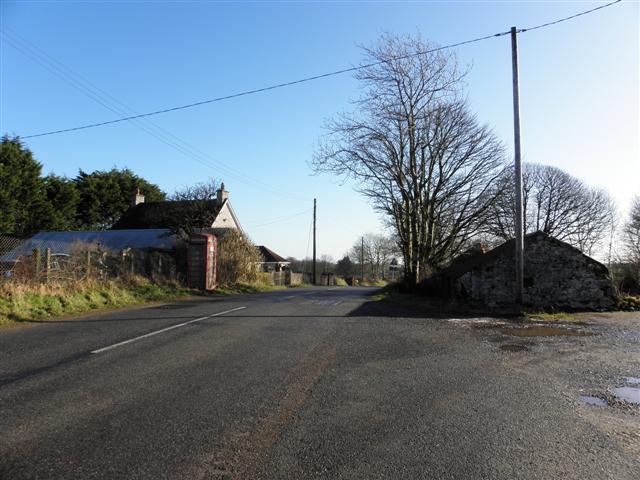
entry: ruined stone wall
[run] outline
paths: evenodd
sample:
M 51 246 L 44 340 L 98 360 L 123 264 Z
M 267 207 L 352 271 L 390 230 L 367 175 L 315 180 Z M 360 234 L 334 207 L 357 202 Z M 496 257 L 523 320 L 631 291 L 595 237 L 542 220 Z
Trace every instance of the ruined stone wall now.
M 614 292 L 607 269 L 602 265 L 586 257 L 582 253 L 543 234 L 536 234 L 527 237 L 525 249 L 524 301 L 525 305 L 542 309 L 598 310 L 612 308 L 615 304 Z M 494 307 L 513 303 L 515 278 L 514 254 L 506 250 L 489 262 L 478 265 L 458 279 L 456 290 L 472 300 Z

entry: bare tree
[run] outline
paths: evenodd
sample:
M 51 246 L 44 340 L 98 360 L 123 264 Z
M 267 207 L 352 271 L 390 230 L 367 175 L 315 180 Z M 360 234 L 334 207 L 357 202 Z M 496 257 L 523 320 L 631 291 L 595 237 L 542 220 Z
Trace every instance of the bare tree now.
M 603 190 L 589 187 L 581 181 L 556 167 L 536 164 L 525 164 L 523 174 L 524 223 L 526 233 L 541 231 L 573 245 L 588 254 L 592 255 L 597 247 L 603 246 L 610 232 L 615 216 L 615 205 L 610 196 Z M 515 213 L 514 207 L 513 168 L 506 168 L 495 189 L 500 192 L 497 200 L 492 207 L 492 213 L 487 224 L 488 233 L 506 240 L 514 237 Z
M 167 204 L 165 209 L 168 211 L 174 209 L 179 210 L 179 215 L 167 215 L 172 221 L 171 230 L 185 238 L 187 238 L 194 231 L 210 226 L 213 222 L 218 212 L 216 201 L 216 197 L 219 185 L 215 179 L 211 178 L 204 182 L 197 183 L 191 186 L 185 186 L 175 191 L 169 198 L 172 202 Z
M 215 200 L 216 198 L 217 192 L 220 187 L 218 181 L 213 178 L 209 178 L 206 182 L 200 182 L 190 186 L 183 186 L 182 188 L 178 189 L 168 198 L 173 201 L 202 201 Z
M 632 204 L 628 219 L 623 229 L 622 236 L 626 262 L 631 265 L 635 272 L 635 278 L 638 283 L 640 283 L 640 195 L 634 198 Z
M 393 257 L 398 251 L 397 244 L 393 238 L 389 236 L 370 233 L 366 233 L 361 240 L 356 241 L 351 249 L 350 256 L 355 259 L 357 263 L 364 261 L 365 268 L 365 272 L 370 278 L 375 279 L 384 278 L 385 267 L 389 265 Z
M 333 273 L 335 268 L 335 263 L 333 258 L 331 255 L 323 254 L 317 262 L 317 272 L 323 274 L 329 273 Z
M 503 165 L 503 147 L 488 127 L 481 125 L 461 97 L 462 81 L 465 73 L 459 70 L 455 56 L 443 50 L 434 51 L 434 45 L 417 38 L 384 35 L 376 46 L 365 50 L 368 67 L 357 71 L 356 76 L 364 88 L 363 96 L 355 103 L 357 110 L 351 114 L 343 114 L 327 124 L 328 133 L 321 142 L 312 164 L 315 172 L 329 172 L 355 180 L 359 191 L 369 198 L 375 208 L 386 215 L 398 238 L 406 268 L 406 281 L 414 285 L 431 270 L 457 253 L 479 230 L 496 195 L 491 186 L 498 177 Z
M 372 276 L 377 279 L 384 278 L 385 273 L 385 269 L 389 264 L 392 258 L 398 252 L 397 244 L 393 238 L 385 235 L 369 234 L 365 238 L 369 245 L 370 261 L 372 268 Z
M 368 245 L 363 243 L 361 238 L 353 244 L 349 252 L 348 256 L 353 259 L 353 267 L 354 275 L 359 276 L 370 276 L 371 274 L 370 255 L 368 249 Z

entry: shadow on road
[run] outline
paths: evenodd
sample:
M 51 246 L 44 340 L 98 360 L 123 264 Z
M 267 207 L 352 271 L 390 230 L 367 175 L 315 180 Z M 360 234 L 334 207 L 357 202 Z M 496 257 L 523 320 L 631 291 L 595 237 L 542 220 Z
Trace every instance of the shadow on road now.
M 393 298 L 389 300 L 373 301 L 367 301 L 348 313 L 349 317 L 425 318 L 446 319 L 472 318 L 485 317 L 512 318 L 520 316 L 516 311 L 512 312 L 507 310 L 499 311 L 484 309 L 463 304 L 426 298 L 420 300 L 412 296 L 406 299 L 399 299 Z

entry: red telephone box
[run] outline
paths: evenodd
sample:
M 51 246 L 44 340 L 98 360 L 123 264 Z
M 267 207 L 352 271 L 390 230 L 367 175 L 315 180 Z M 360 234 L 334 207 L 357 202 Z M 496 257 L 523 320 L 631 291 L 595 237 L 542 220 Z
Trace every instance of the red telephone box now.
M 204 290 L 210 290 L 215 289 L 217 280 L 216 276 L 217 256 L 217 239 L 215 235 L 204 233 L 195 233 L 190 236 L 187 254 L 187 282 L 189 287 Z

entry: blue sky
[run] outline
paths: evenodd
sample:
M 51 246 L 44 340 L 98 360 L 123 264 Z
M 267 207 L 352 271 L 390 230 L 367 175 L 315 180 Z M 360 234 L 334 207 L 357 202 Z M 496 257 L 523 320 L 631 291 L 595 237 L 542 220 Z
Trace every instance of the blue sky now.
M 14 43 L 1 38 L 0 132 L 22 136 L 121 117 L 80 91 L 85 80 L 101 90 L 102 102 L 116 100 L 137 112 L 156 110 L 322 73 L 358 64 L 362 57 L 358 45 L 372 44 L 382 31 L 416 34 L 442 45 L 518 27 L 531 26 L 594 7 L 607 2 L 119 2 L 6 1 L 2 1 L 2 27 Z M 289 257 L 310 255 L 309 239 L 312 199 L 318 198 L 318 252 L 338 258 L 364 233 L 383 230 L 381 219 L 350 185 L 328 176 L 313 176 L 308 166 L 327 118 L 352 108 L 349 102 L 359 95 L 358 84 L 347 74 L 291 87 L 153 117 L 155 137 L 130 122 L 27 140 L 27 144 L 47 172 L 74 176 L 80 168 L 87 171 L 126 166 L 168 191 L 212 177 L 224 180 L 241 223 L 253 240 Z M 519 35 L 523 160 L 555 165 L 593 185 L 608 189 L 624 213 L 633 194 L 640 194 L 639 103 L 639 3 L 627 1 L 569 22 Z M 492 126 L 498 136 L 512 149 L 512 112 L 510 46 L 507 35 L 456 49 L 460 62 L 471 66 L 467 88 L 469 101 L 481 120 Z M 67 83 L 50 71 L 66 74 Z

